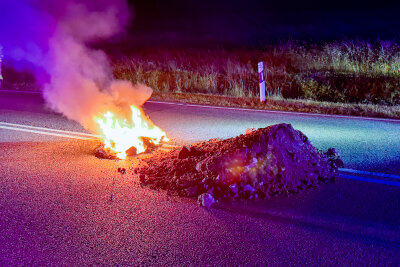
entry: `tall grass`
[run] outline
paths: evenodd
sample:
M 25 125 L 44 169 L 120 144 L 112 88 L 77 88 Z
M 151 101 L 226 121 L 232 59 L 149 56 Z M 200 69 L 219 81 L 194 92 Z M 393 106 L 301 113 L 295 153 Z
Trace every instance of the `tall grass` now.
M 271 98 L 295 98 L 339 102 L 400 104 L 400 45 L 394 41 L 384 41 L 378 40 L 373 42 L 361 41 L 345 41 L 315 45 L 311 44 L 301 45 L 291 42 L 279 45 L 267 47 L 263 50 L 234 50 L 170 49 L 144 49 L 133 51 L 121 57 L 112 56 L 115 75 L 119 78 L 129 79 L 134 82 L 144 82 L 157 91 L 164 92 L 189 92 L 206 93 L 245 97 L 258 97 L 258 86 L 257 63 L 262 60 L 266 65 L 265 71 L 267 90 L 267 95 Z
M 192 50 L 143 50 L 139 52 L 134 52 L 128 56 L 124 56 L 120 58 L 114 58 L 113 63 L 115 75 L 119 78 L 129 79 L 133 82 L 144 82 L 148 84 L 158 91 L 211 93 L 238 96 L 253 96 L 255 87 L 257 84 L 257 73 L 251 64 L 243 64 L 243 60 L 233 53 L 223 50 L 214 51 Z

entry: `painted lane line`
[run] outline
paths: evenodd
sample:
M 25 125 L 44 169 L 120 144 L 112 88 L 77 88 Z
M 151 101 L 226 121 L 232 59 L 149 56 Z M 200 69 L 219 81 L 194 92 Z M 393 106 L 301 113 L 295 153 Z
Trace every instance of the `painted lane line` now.
M 41 92 L 33 91 L 27 91 L 11 90 L 1 89 L 0 92 L 11 93 L 18 93 L 33 94 L 41 94 Z
M 288 111 L 266 110 L 255 109 L 239 108 L 229 107 L 201 105 L 195 104 L 178 103 L 172 102 L 166 102 L 149 100 L 146 103 L 162 104 L 179 106 L 204 108 L 217 109 L 229 110 L 238 111 L 255 112 L 268 113 L 282 114 L 291 115 L 298 115 L 307 116 L 322 117 L 337 118 L 352 119 L 365 120 L 374 121 L 391 122 L 400 123 L 400 119 L 375 118 L 367 117 L 348 116 L 342 115 L 323 114 L 313 113 L 296 112 Z
M 396 181 L 384 180 L 375 179 L 366 177 L 349 175 L 345 174 L 339 174 L 339 177 L 345 179 L 355 180 L 360 181 L 380 184 L 393 186 L 400 187 L 400 182 Z
M 28 125 L 20 124 L 8 123 L 4 122 L 0 122 L 0 125 L 8 126 L 13 127 L 18 127 L 31 129 L 38 130 L 53 132 L 61 133 L 66 134 L 78 135 L 82 136 L 99 138 L 100 136 L 87 133 L 76 132 L 72 131 L 55 129 L 51 128 L 40 127 Z
M 43 131 L 35 130 L 32 129 L 22 128 L 7 126 L 0 125 L 0 129 L 5 129 L 18 131 L 34 133 L 39 134 L 54 136 L 67 138 L 83 140 L 95 140 L 95 138 L 91 137 L 85 137 L 77 135 L 71 135 L 59 133 Z
M 383 173 L 371 172 L 367 171 L 363 171 L 351 169 L 343 168 L 339 168 L 339 171 L 343 173 L 347 173 L 351 174 L 367 176 L 380 178 L 387 179 L 391 179 L 400 181 L 400 175 L 389 174 Z

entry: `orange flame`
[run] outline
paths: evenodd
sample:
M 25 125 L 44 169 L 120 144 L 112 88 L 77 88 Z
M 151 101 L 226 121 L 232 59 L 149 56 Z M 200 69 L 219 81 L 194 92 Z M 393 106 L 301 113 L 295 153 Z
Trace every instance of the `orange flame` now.
M 144 142 L 144 138 L 151 141 L 153 144 L 158 145 L 162 141 L 169 141 L 165 132 L 158 127 L 147 117 L 143 113 L 137 106 L 130 106 L 131 114 L 131 120 L 129 121 L 125 118 L 119 118 L 109 110 L 100 116 L 96 116 L 94 119 L 99 126 L 105 147 L 116 153 L 116 156 L 121 159 L 125 159 L 127 156 L 127 151 L 132 147 L 136 147 L 136 153 L 139 154 L 146 151 L 146 143 Z

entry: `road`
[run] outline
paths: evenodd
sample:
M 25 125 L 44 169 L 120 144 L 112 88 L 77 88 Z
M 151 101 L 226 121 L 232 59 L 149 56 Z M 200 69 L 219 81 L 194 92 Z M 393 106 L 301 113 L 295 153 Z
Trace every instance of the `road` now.
M 171 138 L 175 139 L 179 143 L 191 142 L 213 138 L 224 138 L 236 136 L 243 133 L 248 128 L 257 128 L 279 123 L 291 123 L 295 128 L 300 130 L 308 136 L 314 146 L 323 149 L 334 147 L 340 151 L 346 168 L 383 173 L 400 174 L 400 120 L 361 119 L 359 118 L 321 115 L 309 115 L 293 113 L 275 112 L 259 112 L 230 109 L 220 109 L 189 105 L 179 105 L 156 102 L 147 102 L 144 107 L 146 112 L 156 124 L 163 128 Z M 44 102 L 38 94 L 20 94 L 0 92 L 0 122 L 7 122 L 82 132 L 86 132 L 78 123 L 70 121 L 54 113 L 45 108 Z M 15 133 L 12 137 L 0 128 L 0 141 L 19 140 L 47 140 L 50 138 L 41 136 L 23 133 Z
M 322 266 L 365 265 L 400 265 L 400 187 L 339 178 L 335 184 L 327 184 L 291 197 L 281 197 L 258 202 L 220 203 L 210 210 L 202 209 L 192 200 L 168 195 L 164 192 L 140 187 L 138 178 L 130 173 L 122 176 L 116 172 L 118 167 L 135 167 L 135 159 L 117 162 L 97 159 L 91 155 L 95 142 L 9 129 L 3 125 L 0 136 L 0 265 L 158 265 L 192 266 L 211 265 L 253 266 L 258 265 L 305 265 Z M 341 150 L 347 168 L 399 174 L 399 140 L 400 124 L 396 121 L 347 118 L 282 113 L 216 109 L 154 102 L 145 105 L 146 113 L 178 143 L 183 143 L 215 137 L 225 138 L 242 133 L 249 127 L 260 127 L 281 122 L 291 123 L 307 135 L 315 146 L 322 148 L 335 147 Z M 85 132 L 78 124 L 46 109 L 39 95 L 1 92 L 0 97 L 0 122 L 78 132 Z

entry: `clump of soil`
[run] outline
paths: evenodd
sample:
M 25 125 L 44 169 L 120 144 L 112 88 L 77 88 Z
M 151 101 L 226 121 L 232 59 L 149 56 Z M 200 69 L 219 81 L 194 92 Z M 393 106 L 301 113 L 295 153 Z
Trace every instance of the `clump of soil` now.
M 106 148 L 104 144 L 101 144 L 97 146 L 94 151 L 94 155 L 98 158 L 103 159 L 118 160 L 117 154 L 110 149 L 111 148 Z
M 200 204 L 213 203 L 213 199 L 230 198 L 236 199 L 241 198 L 251 199 L 266 198 L 277 195 L 294 193 L 322 182 L 333 182 L 337 174 L 337 169 L 343 165 L 335 150 L 331 149 L 324 153 L 313 147 L 307 137 L 301 132 L 295 129 L 289 124 L 279 124 L 256 130 L 248 130 L 244 135 L 224 140 L 214 139 L 175 149 L 169 152 L 156 152 L 150 157 L 144 158 L 135 170 L 139 175 L 142 184 L 167 190 L 171 193 L 194 198 L 198 197 Z

